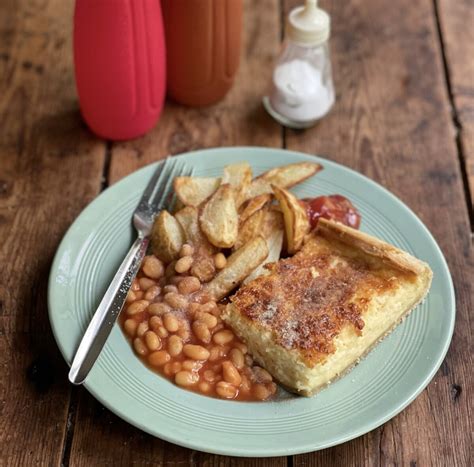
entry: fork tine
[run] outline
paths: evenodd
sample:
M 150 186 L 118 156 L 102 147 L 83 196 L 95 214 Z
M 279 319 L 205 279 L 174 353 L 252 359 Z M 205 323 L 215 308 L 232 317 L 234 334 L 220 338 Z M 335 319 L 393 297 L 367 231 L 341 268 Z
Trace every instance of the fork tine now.
M 169 164 L 170 160 L 169 156 L 165 159 L 160 163 L 159 163 L 149 182 L 144 191 L 140 200 L 140 204 L 148 203 L 156 188 L 158 183 L 162 180 L 163 173 Z
M 155 195 L 151 204 L 158 209 L 162 209 L 167 202 L 172 191 L 172 187 L 174 179 L 177 175 L 183 175 L 183 172 L 187 170 L 186 164 L 182 161 L 176 159 L 176 162 L 170 169 L 166 183 Z
M 173 176 L 175 169 L 179 162 L 175 159 L 173 159 L 168 166 L 163 178 L 157 186 L 152 198 L 149 202 L 150 206 L 157 210 L 161 208 L 160 204 L 160 200 L 162 200 L 171 188 L 170 186 L 173 181 Z

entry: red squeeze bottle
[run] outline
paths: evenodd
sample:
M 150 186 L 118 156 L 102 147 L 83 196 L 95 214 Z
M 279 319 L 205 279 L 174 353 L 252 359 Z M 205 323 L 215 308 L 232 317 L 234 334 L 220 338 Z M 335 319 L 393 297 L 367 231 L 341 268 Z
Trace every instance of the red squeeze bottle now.
M 165 55 L 164 36 L 160 2 L 156 0 L 76 0 L 74 23 L 74 55 L 76 83 L 82 115 L 92 131 L 101 137 L 114 140 L 124 140 L 141 136 L 155 125 L 163 106 L 165 91 Z

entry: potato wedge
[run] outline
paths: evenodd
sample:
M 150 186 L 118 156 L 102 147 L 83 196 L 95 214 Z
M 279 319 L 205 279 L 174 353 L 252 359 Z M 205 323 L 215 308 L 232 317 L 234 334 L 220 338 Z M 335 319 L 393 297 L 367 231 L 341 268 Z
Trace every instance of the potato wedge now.
M 175 213 L 175 218 L 180 224 L 183 230 L 184 236 L 184 242 L 194 245 L 201 243 L 203 236 L 200 230 L 199 225 L 199 212 L 197 208 L 189 206 L 183 208 Z
M 274 192 L 271 187 L 271 184 L 263 179 L 255 178 L 251 183 L 246 191 L 245 196 L 245 201 L 264 195 L 270 195 Z
M 256 212 L 263 208 L 272 198 L 271 194 L 263 194 L 250 199 L 239 215 L 239 221 L 241 225 L 251 216 Z
M 270 237 L 276 230 L 283 230 L 284 232 L 285 227 L 283 215 L 281 211 L 274 210 L 270 208 L 268 208 L 265 213 L 265 215 L 261 226 L 261 230 L 260 234 L 266 239 Z
M 237 239 L 234 245 L 234 250 L 238 249 L 243 245 L 260 234 L 262 229 L 267 209 L 262 209 L 257 211 L 251 216 L 242 224 L 240 225 Z
M 270 263 L 277 262 L 280 258 L 282 247 L 283 246 L 284 232 L 283 228 L 273 230 L 266 239 L 267 245 L 269 252 L 267 257 L 243 282 L 244 285 L 262 275 L 270 274 L 270 271 L 264 266 Z
M 224 168 L 222 180 L 222 184 L 230 184 L 234 190 L 235 200 L 237 207 L 238 207 L 244 202 L 247 189 L 252 180 L 252 170 L 250 166 L 247 162 L 243 162 L 229 165 Z
M 175 178 L 173 184 L 175 192 L 179 200 L 186 206 L 197 207 L 213 194 L 217 189 L 221 183 L 221 178 L 207 177 L 189 177 L 184 176 Z
M 319 163 L 301 162 L 278 167 L 276 167 L 262 174 L 253 180 L 246 192 L 245 199 L 246 200 L 265 194 L 272 193 L 271 183 L 281 188 L 289 188 L 305 180 L 319 171 L 323 168 Z
M 223 298 L 243 281 L 259 264 L 263 262 L 268 255 L 268 250 L 267 243 L 260 235 L 244 245 L 227 259 L 226 267 L 219 272 L 211 281 L 204 286 L 204 291 L 210 294 L 215 300 L 219 300 Z
M 168 263 L 176 259 L 184 242 L 184 233 L 179 221 L 167 211 L 163 209 L 155 221 L 152 229 L 151 238 L 152 251 L 158 258 Z
M 257 177 L 257 180 L 262 180 L 281 188 L 290 188 L 312 176 L 321 170 L 322 166 L 318 163 L 306 162 L 300 162 L 274 168 Z
M 284 219 L 287 243 L 287 250 L 289 254 L 294 254 L 301 248 L 305 235 L 310 231 L 310 224 L 305 210 L 302 206 L 297 198 L 290 192 L 275 185 L 272 185 L 276 198 L 282 208 Z
M 201 229 L 206 236 L 210 243 L 218 247 L 229 248 L 233 246 L 238 236 L 238 215 L 235 202 L 234 192 L 230 184 L 225 184 L 220 186 L 216 192 L 212 195 L 204 205 L 200 214 L 199 223 Z
M 182 226 L 184 234 L 184 241 L 192 245 L 197 249 L 206 249 L 210 254 L 214 254 L 218 250 L 212 244 L 211 245 L 199 227 L 199 209 L 192 207 L 185 207 L 176 213 L 175 216 L 178 221 Z

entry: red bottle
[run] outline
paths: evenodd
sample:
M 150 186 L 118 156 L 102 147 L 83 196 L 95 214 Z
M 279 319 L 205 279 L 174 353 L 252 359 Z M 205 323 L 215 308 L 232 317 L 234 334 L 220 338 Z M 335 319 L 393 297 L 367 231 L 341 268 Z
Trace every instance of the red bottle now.
M 74 57 L 76 82 L 82 115 L 93 132 L 104 138 L 115 140 L 124 140 L 141 136 L 154 126 L 162 109 L 166 87 L 164 34 L 160 4 L 159 0 L 76 0 L 74 21 Z

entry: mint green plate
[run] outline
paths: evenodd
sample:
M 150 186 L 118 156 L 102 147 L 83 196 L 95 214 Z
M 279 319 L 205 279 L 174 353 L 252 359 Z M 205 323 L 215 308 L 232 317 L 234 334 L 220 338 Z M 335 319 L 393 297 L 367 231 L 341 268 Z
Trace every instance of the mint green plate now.
M 455 319 L 455 305 L 452 281 L 444 257 L 430 233 L 414 213 L 384 188 L 352 170 L 324 159 L 300 153 L 275 149 L 233 147 L 192 152 L 180 156 L 194 166 L 196 175 L 218 176 L 226 164 L 245 160 L 250 162 L 256 175 L 275 166 L 301 161 L 318 161 L 325 169 L 293 190 L 300 197 L 339 193 L 351 199 L 362 213 L 362 230 L 387 241 L 429 263 L 434 272 L 432 288 L 426 300 L 386 339 L 351 372 L 312 398 L 285 395 L 275 402 L 251 403 L 225 401 L 204 397 L 181 389 L 149 370 L 136 358 L 118 326 L 114 328 L 102 353 L 84 384 L 99 401 L 128 422 L 155 436 L 189 448 L 226 455 L 245 456 L 281 456 L 323 449 L 362 435 L 391 419 L 415 399 L 436 373 L 449 347 Z M 49 316 L 56 340 L 65 359 L 69 364 L 91 317 L 116 269 L 132 241 L 131 215 L 154 168 L 154 163 L 132 174 L 105 191 L 86 208 L 70 228 L 59 247 L 51 270 L 49 286 Z

